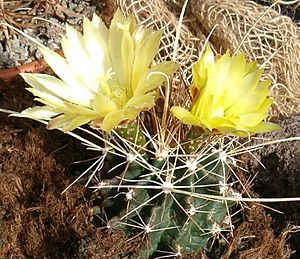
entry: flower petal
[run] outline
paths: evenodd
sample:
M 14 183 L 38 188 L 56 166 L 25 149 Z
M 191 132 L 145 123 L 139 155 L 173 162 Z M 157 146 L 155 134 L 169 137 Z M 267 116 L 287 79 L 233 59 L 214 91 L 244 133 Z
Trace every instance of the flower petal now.
M 108 42 L 109 31 L 105 24 L 101 19 L 96 13 L 94 13 L 92 18 L 92 22 L 93 26 L 97 29 L 99 36 L 101 36 L 102 39 L 103 37 L 104 42 Z
M 239 84 L 233 85 L 231 87 L 230 91 L 227 92 L 227 96 L 223 98 L 227 99 L 226 105 L 228 113 L 231 114 L 236 112 L 236 107 L 234 106 L 235 104 L 254 90 L 255 90 L 258 84 L 263 72 L 263 70 L 256 70 L 255 72 L 248 74 L 241 80 Z
M 171 109 L 171 113 L 178 119 L 183 123 L 185 124 L 198 126 L 202 127 L 203 126 L 202 124 L 197 117 L 196 117 L 190 112 L 183 108 L 179 106 L 173 106 Z
M 89 71 L 94 73 L 94 77 L 100 78 L 105 76 L 105 74 L 111 65 L 111 63 L 108 54 L 108 47 L 107 40 L 99 33 L 99 29 L 90 21 L 86 18 L 84 18 L 83 24 L 84 32 L 83 41 L 84 39 L 84 44 L 90 60 L 91 63 L 92 61 L 92 71 Z
M 61 80 L 57 78 L 50 75 L 44 74 L 21 74 L 25 81 L 33 87 L 39 89 L 39 91 L 48 93 L 53 95 L 53 96 L 66 101 L 86 106 L 89 106 L 91 100 L 93 97 L 93 95 L 88 88 L 79 88 L 75 89 L 71 87 Z
M 134 46 L 130 31 L 131 26 L 132 27 L 130 19 L 124 17 L 120 10 L 117 10 L 112 19 L 110 28 L 109 33 L 109 52 L 111 57 L 113 72 L 114 70 L 116 77 L 117 75 L 119 85 L 128 87 L 128 83 L 130 83 L 129 78 L 131 81 L 131 70 L 134 59 Z
M 206 84 L 207 78 L 207 71 L 209 67 L 214 66 L 215 62 L 215 58 L 213 53 L 209 45 L 208 44 L 205 51 L 199 60 L 193 65 L 192 70 L 193 80 L 193 84 L 199 89 L 200 89 Z
M 115 110 L 117 111 L 113 111 L 107 114 L 102 122 L 100 127 L 103 131 L 107 132 L 111 132 L 111 130 L 121 123 L 123 120 L 128 119 L 125 117 L 124 110 Z
M 152 95 L 148 94 L 146 95 L 142 95 L 133 97 L 129 100 L 128 101 L 124 107 L 125 108 L 132 108 L 142 110 L 147 110 L 154 106 L 155 105 L 154 98 L 155 100 L 155 95 Z
M 258 110 L 259 108 L 264 102 L 266 98 L 266 92 L 263 88 L 259 90 L 253 91 L 251 92 L 247 95 L 242 98 L 233 105 L 227 110 L 227 115 L 233 114 L 238 115 L 240 114 L 254 112 Z M 265 84 L 266 88 L 268 89 L 269 83 Z
M 36 119 L 49 120 L 53 117 L 59 114 L 54 110 L 54 108 L 47 106 L 35 106 L 37 107 L 28 108 L 24 110 L 21 112 L 21 116 L 24 116 L 30 118 Z
M 93 101 L 92 107 L 95 112 L 95 113 L 99 114 L 99 117 L 105 117 L 109 112 L 117 110 L 117 106 L 114 101 L 113 101 L 106 96 L 99 94 L 97 95 L 96 95 L 94 100 Z
M 253 113 L 247 113 L 239 115 L 239 121 L 238 125 L 244 125 L 239 127 L 254 127 L 260 123 L 261 121 L 267 117 L 267 111 L 271 105 L 273 101 L 270 99 L 266 99 L 261 106 L 257 110 L 252 112 Z
M 253 133 L 264 133 L 268 132 L 281 130 L 282 128 L 277 124 L 269 122 L 261 122 L 261 123 L 254 127 L 253 128 L 249 128 L 249 131 Z
M 263 70 L 258 68 L 256 62 L 246 62 L 245 55 L 241 54 L 231 58 L 229 52 L 214 60 L 212 51 L 208 48 L 202 57 L 193 65 L 193 83 L 190 89 L 192 100 L 192 105 L 191 112 L 179 107 L 173 107 L 171 110 L 173 114 L 184 123 L 201 127 L 205 130 L 222 132 L 226 134 L 233 134 L 239 136 L 244 136 L 250 133 L 269 131 L 279 129 L 275 124 L 266 124 L 263 120 L 268 116 L 267 112 L 272 102 L 268 95 L 270 80 L 259 82 L 262 76 Z
M 87 74 L 91 74 L 97 71 L 92 71 L 94 70 L 86 48 L 83 35 L 79 32 L 67 24 L 66 27 L 66 37 L 62 35 L 62 40 L 61 42 L 64 54 L 67 61 L 70 66 L 76 75 L 81 78 L 85 75 Z
M 135 54 L 133 67 L 132 71 L 133 73 L 132 82 L 133 92 L 135 91 L 141 77 L 144 76 L 145 72 L 147 72 L 148 68 L 153 60 L 158 50 L 160 42 L 160 39 L 162 35 L 162 30 L 154 32 L 150 29 L 149 28 L 142 34 L 141 38 L 142 37 L 139 41 L 135 42 Z M 144 36 L 148 31 L 148 35 Z
M 152 67 L 149 71 L 149 73 L 147 70 L 145 75 L 140 77 L 138 85 L 135 90 L 134 92 L 134 96 L 142 95 L 154 90 L 161 86 L 164 81 L 166 81 L 167 77 L 170 76 L 177 70 L 178 66 L 179 65 L 175 63 L 170 61 L 168 62 L 163 62 L 156 66 Z
M 46 128 L 51 130 L 53 129 L 60 129 L 64 132 L 72 131 L 73 130 L 78 127 L 87 123 L 96 118 L 90 115 L 89 115 L 67 114 L 62 114 L 49 121 L 49 122 Z

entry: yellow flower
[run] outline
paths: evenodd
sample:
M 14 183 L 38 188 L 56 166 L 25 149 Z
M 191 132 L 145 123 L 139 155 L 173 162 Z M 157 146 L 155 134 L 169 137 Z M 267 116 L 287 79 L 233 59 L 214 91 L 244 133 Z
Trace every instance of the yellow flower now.
M 171 111 L 173 115 L 186 124 L 198 126 L 202 128 L 207 132 L 215 131 L 222 133 L 227 133 L 240 136 L 244 136 L 248 134 L 267 132 L 280 129 L 278 125 L 273 123 L 262 121 L 268 116 L 267 112 L 273 101 L 268 97 L 270 80 L 260 81 L 263 71 L 262 69 L 258 69 L 256 62 L 246 62 L 245 55 L 241 54 L 231 58 L 229 52 L 216 59 L 211 49 L 207 47 L 205 52 L 199 60 L 194 65 L 192 69 L 193 81 L 190 91 L 192 99 L 192 107 L 190 111 L 178 106 L 172 107 Z
M 175 72 L 177 65 L 173 62 L 164 62 L 155 66 L 151 66 L 159 47 L 162 31 L 155 31 L 150 28 L 145 29 L 138 27 L 133 16 L 125 17 L 118 9 L 108 29 L 98 16 L 94 15 L 92 21 L 84 17 L 83 24 L 83 34 L 66 25 L 66 36 L 62 36 L 62 46 L 65 58 L 45 47 L 41 49 L 46 61 L 58 77 L 42 74 L 21 73 L 21 75 L 30 86 L 28 90 L 36 96 L 36 100 L 40 102 L 45 106 L 38 106 L 24 110 L 20 115 L 32 118 L 48 120 L 48 129 L 60 128 L 65 132 L 74 129 L 79 126 L 89 122 L 94 126 L 108 132 L 125 120 L 134 120 L 141 111 L 147 110 L 154 106 L 157 89 L 165 80 L 164 74 L 168 76 Z

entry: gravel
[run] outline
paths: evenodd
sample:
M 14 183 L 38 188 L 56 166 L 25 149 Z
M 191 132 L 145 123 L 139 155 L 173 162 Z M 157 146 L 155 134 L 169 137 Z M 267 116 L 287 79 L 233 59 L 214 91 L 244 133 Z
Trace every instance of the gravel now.
M 32 22 L 38 25 L 34 29 L 32 25 L 22 31 L 32 37 L 46 46 L 54 50 L 59 49 L 61 39 L 60 35 L 64 33 L 64 29 L 60 28 L 65 26 L 65 22 L 73 26 L 78 30 L 81 30 L 82 22 L 82 18 L 85 16 L 91 18 L 97 9 L 92 0 L 61 0 L 55 5 L 51 6 L 50 12 L 47 13 L 37 10 L 32 17 L 45 19 L 46 21 L 37 19 L 39 20 Z M 36 44 L 31 41 L 24 36 L 9 30 L 8 31 L 9 39 L 7 36 L 7 30 L 0 30 L 0 69 L 18 66 L 25 63 L 28 63 L 34 60 L 42 58 L 42 56 Z

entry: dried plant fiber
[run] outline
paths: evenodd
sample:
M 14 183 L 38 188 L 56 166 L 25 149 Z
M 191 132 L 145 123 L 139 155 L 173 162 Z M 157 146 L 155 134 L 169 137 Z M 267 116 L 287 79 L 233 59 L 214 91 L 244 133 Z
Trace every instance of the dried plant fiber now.
M 189 0 L 180 33 L 178 49 L 174 57 L 174 42 L 179 21 L 179 16 L 185 0 L 154 0 L 150 1 L 144 0 L 118 0 L 118 4 L 125 13 L 133 13 L 139 22 L 145 26 L 153 26 L 158 29 L 163 28 L 165 32 L 159 58 L 160 60 L 174 59 L 182 65 L 182 76 L 185 82 L 190 82 L 191 77 L 190 66 L 197 58 L 210 32 L 209 42 L 218 53 L 223 53 L 228 49 L 233 53 L 245 52 L 248 59 L 255 60 L 265 69 L 265 76 L 272 80 L 271 93 L 275 100 L 270 116 L 300 114 L 300 28 L 289 17 L 280 14 L 280 8 L 264 6 L 251 1 L 241 0 Z

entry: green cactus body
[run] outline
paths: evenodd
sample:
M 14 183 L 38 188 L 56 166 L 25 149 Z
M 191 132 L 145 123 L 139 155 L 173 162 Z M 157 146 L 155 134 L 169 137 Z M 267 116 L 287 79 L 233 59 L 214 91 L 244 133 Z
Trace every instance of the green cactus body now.
M 196 141 L 195 134 L 190 134 L 187 140 L 189 144 L 184 148 L 188 153 L 183 159 L 179 159 L 178 153 L 174 152 L 164 158 L 159 159 L 139 148 L 146 145 L 146 137 L 138 134 L 143 134 L 137 131 L 137 125 L 130 125 L 130 134 L 125 130 L 120 134 L 129 141 L 136 140 L 135 145 L 142 156 L 152 166 L 152 170 L 134 162 L 127 166 L 119 192 L 130 193 L 128 200 L 128 194 L 122 201 L 127 206 L 119 206 L 115 213 L 119 219 L 119 226 L 131 234 L 141 228 L 147 237 L 147 245 L 142 256 L 149 257 L 157 250 L 165 250 L 169 248 L 180 253 L 192 253 L 200 251 L 214 235 L 214 226 L 221 225 L 228 212 L 228 208 L 235 203 L 227 202 L 220 199 L 208 199 L 207 195 L 220 196 L 220 183 L 227 179 L 229 168 L 219 159 L 219 153 L 211 149 L 203 153 L 197 151 L 203 142 Z M 194 162 L 193 166 L 187 166 L 187 160 Z

